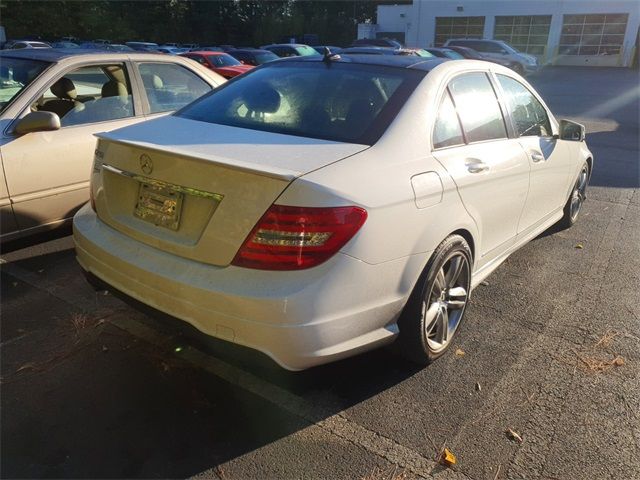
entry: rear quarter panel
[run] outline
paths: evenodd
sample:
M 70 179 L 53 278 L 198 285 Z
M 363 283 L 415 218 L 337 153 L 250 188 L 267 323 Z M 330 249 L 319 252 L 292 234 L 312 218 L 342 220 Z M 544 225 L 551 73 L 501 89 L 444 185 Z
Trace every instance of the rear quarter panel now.
M 374 146 L 350 157 L 305 175 L 293 182 L 275 203 L 309 206 L 357 205 L 367 209 L 368 219 L 358 233 L 341 251 L 372 265 L 412 255 L 421 255 L 425 265 L 430 254 L 451 232 L 461 229 L 467 230 L 474 238 L 478 235 L 475 224 L 462 205 L 455 184 L 446 171 L 430 154 L 430 117 L 434 116 L 440 75 L 429 74 L 416 89 L 387 131 Z M 424 208 L 418 208 L 411 177 L 427 172 L 435 172 L 441 180 L 442 197 L 440 201 Z

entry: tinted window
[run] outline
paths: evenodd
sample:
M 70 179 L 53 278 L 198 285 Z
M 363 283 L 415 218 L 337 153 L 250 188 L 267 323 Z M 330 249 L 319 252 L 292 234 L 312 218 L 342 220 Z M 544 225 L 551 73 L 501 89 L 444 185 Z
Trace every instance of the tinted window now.
M 210 91 L 212 87 L 193 72 L 179 65 L 164 63 L 146 63 L 138 65 L 149 103 L 151 113 L 171 111 L 182 107 Z
M 492 42 L 479 42 L 481 45 L 481 49 L 478 50 L 489 53 L 501 53 L 507 49 L 502 45 L 498 43 Z
M 263 52 L 255 54 L 255 63 L 259 65 L 275 60 L 276 60 L 280 57 L 270 52 Z
M 480 72 L 461 75 L 449 83 L 449 89 L 453 97 L 468 142 L 472 142 L 502 138 L 506 138 L 506 129 L 501 111 L 493 88 L 485 74 Z
M 329 69 L 324 63 L 288 62 L 275 62 L 264 68 L 255 70 L 240 81 L 230 82 L 199 101 L 179 112 L 180 116 L 200 121 L 257 130 L 331 140 L 367 144 L 372 144 L 393 120 L 409 94 L 425 73 L 420 71 L 374 66 L 334 63 Z
M 444 53 L 444 55 L 448 58 L 457 60 L 460 59 L 464 59 L 464 56 L 460 54 L 460 53 L 453 50 L 446 50 Z
M 31 107 L 31 111 L 47 111 L 55 113 L 61 118 L 61 127 L 80 125 L 101 122 L 130 117 L 134 116 L 132 93 L 126 69 L 121 63 L 113 65 L 96 65 L 81 67 L 67 73 L 61 78 L 55 81 L 50 87 Z
M 519 82 L 509 77 L 502 75 L 496 75 L 504 92 L 508 110 L 515 125 L 516 131 L 519 136 L 552 136 L 552 131 L 549 119 L 546 110 L 533 94 L 523 85 Z
M 460 145 L 464 143 L 462 132 L 457 114 L 448 92 L 446 91 L 439 108 L 433 132 L 433 148 L 441 148 L 456 145 Z

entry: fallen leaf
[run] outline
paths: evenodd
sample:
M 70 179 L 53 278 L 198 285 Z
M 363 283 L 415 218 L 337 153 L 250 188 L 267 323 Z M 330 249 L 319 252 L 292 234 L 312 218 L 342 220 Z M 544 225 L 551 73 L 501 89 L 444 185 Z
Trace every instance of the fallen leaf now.
M 508 438 L 517 442 L 518 443 L 522 443 L 523 441 L 522 437 L 516 432 L 512 429 L 508 428 L 505 433 L 507 434 Z
M 481 283 L 480 281 L 480 285 L 484 286 L 488 286 L 490 284 L 486 281 L 482 281 Z
M 455 465 L 457 461 L 456 457 L 448 448 L 444 448 L 441 454 L 439 459 L 439 463 L 448 467 L 451 467 Z
M 582 249 L 584 248 L 583 244 L 579 243 L 575 245 L 575 248 L 578 249 Z
M 18 285 L 18 282 L 12 282 L 12 286 L 15 287 Z
M 108 347 L 105 345 L 102 346 L 102 351 L 104 352 L 108 352 Z
M 625 361 L 623 357 L 619 356 L 614 359 L 613 364 L 616 366 L 623 366 L 625 363 Z
M 457 357 L 461 357 L 465 355 L 465 351 L 461 349 L 457 348 L 459 349 L 456 349 L 455 354 Z
M 17 369 L 15 373 L 17 373 L 24 370 L 31 369 L 35 369 L 36 367 L 35 363 L 31 362 L 28 362 Z
M 182 347 L 179 346 L 177 347 L 173 350 L 177 353 L 178 353 L 182 351 Z
M 478 382 L 476 382 L 475 387 L 476 391 L 481 391 L 482 389 L 481 384 Z
M 36 272 L 41 273 L 45 272 L 44 271 L 44 269 L 40 269 Z

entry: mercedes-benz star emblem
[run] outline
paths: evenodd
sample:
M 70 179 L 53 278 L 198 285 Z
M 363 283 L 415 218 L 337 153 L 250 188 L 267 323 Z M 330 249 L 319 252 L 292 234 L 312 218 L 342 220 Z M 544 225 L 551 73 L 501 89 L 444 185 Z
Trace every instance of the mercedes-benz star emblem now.
M 146 154 L 142 154 L 139 158 L 139 161 L 142 172 L 148 175 L 152 173 L 153 169 L 153 163 L 150 157 Z

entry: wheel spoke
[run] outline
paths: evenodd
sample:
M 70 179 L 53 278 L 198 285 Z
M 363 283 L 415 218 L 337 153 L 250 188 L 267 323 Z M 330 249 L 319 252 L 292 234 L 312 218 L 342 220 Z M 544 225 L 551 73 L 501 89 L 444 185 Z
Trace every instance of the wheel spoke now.
M 445 276 L 443 268 L 440 268 L 436 277 L 434 281 L 433 292 L 436 297 L 439 297 L 442 292 L 446 287 L 446 286 Z
M 445 345 L 448 341 L 450 332 L 449 331 L 449 320 L 448 311 L 446 307 L 442 307 L 441 312 L 442 312 L 440 316 L 441 320 L 440 337 L 440 344 Z
M 578 190 L 582 193 L 585 191 L 587 182 L 587 173 L 583 171 L 580 176 L 579 181 Z
M 449 299 L 447 302 L 447 307 L 453 310 L 461 309 L 465 306 L 467 299 L 467 290 L 463 287 L 455 287 L 450 289 L 448 293 Z
M 464 259 L 460 256 L 455 256 L 450 260 L 449 264 L 449 268 L 446 274 L 445 278 L 446 286 L 450 288 L 454 286 L 460 275 L 464 264 Z
M 441 307 L 439 302 L 433 302 L 427 310 L 425 302 L 423 303 L 425 311 L 424 314 L 424 323 L 426 330 L 427 335 L 431 334 L 437 325 L 437 317 L 440 311 Z

